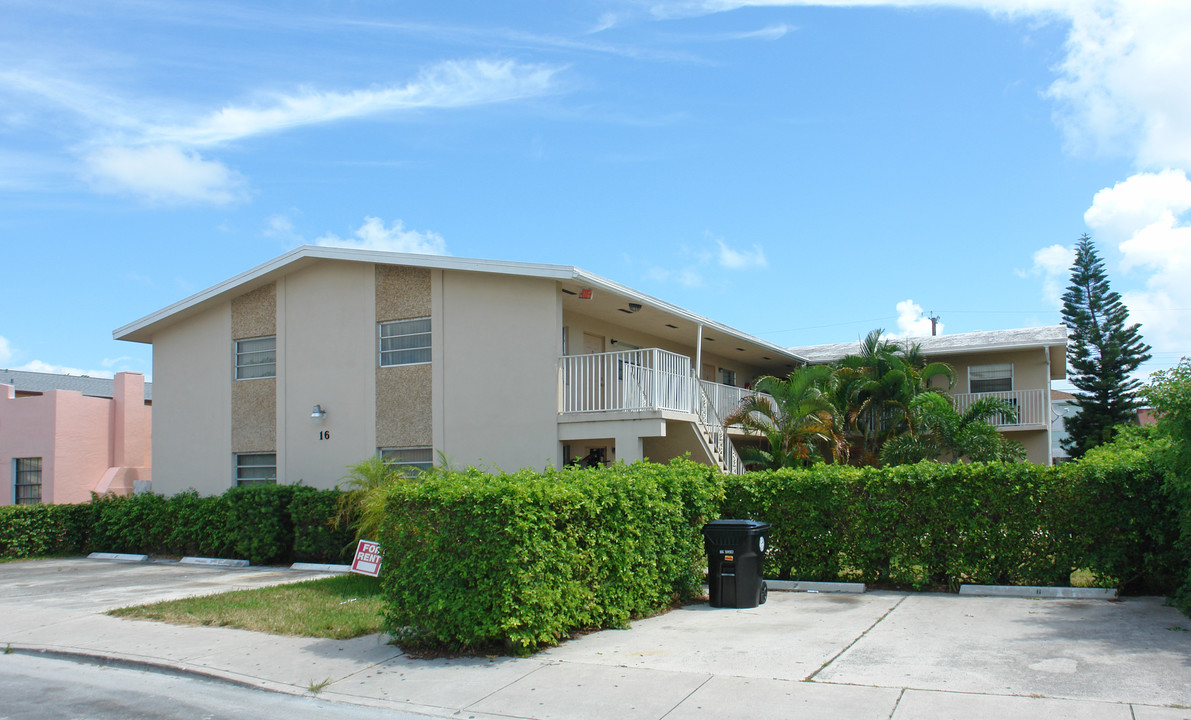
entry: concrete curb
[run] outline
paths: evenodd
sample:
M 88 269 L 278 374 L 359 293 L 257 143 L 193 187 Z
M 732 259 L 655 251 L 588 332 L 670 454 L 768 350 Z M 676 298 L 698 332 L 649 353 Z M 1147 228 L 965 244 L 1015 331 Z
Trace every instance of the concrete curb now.
M 88 555 L 86 559 L 105 560 L 140 562 L 148 561 L 148 555 L 142 554 L 110 553 L 94 552 Z
M 970 585 L 964 583 L 959 590 L 959 595 L 1003 597 L 1043 598 L 1082 599 L 1093 599 L 1112 600 L 1118 598 L 1118 590 L 1114 588 L 1085 588 L 1063 587 L 1018 586 Z
M 824 593 L 866 593 L 866 585 L 862 583 L 830 582 L 797 581 L 765 580 L 769 590 L 781 591 Z
M 302 571 L 310 571 L 334 573 L 348 573 L 352 568 L 348 565 L 309 563 L 293 563 L 290 568 L 291 570 Z
M 233 677 L 228 674 L 208 669 L 196 669 L 186 665 L 157 660 L 137 658 L 116 654 L 90 651 L 74 648 L 67 649 L 38 646 L 19 646 L 10 644 L 5 649 L 5 653 L 89 663 L 101 666 L 106 666 L 145 671 L 179 677 L 196 677 L 251 689 L 264 689 L 279 692 L 288 692 L 272 686 L 277 684 L 264 681 L 254 682 Z M 289 692 L 287 694 L 309 694 L 301 692 Z
M 250 564 L 248 560 L 214 558 L 192 557 L 183 557 L 179 562 L 180 564 L 199 565 L 233 568 L 248 567 Z

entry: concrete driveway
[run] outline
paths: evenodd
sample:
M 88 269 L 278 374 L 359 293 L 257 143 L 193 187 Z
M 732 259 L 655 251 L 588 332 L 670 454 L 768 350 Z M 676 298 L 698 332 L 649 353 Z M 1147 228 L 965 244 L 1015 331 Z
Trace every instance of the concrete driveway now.
M 101 611 L 122 605 L 300 579 L 315 574 L 268 568 L 227 569 L 77 560 L 49 560 L 0 565 L 0 642 L 20 653 L 48 651 L 66 656 L 99 658 L 215 677 L 301 695 L 312 683 L 327 681 L 322 698 L 404 710 L 439 717 L 632 719 L 839 717 L 908 720 L 920 718 L 1101 718 L 1119 720 L 1191 720 L 1191 620 L 1154 598 L 1128 598 L 1120 601 L 998 598 L 886 592 L 851 595 L 771 592 L 768 604 L 748 611 L 695 605 L 634 623 L 630 629 L 594 632 L 528 658 L 411 659 L 378 635 L 346 641 L 278 637 L 222 628 L 182 627 L 107 617 Z

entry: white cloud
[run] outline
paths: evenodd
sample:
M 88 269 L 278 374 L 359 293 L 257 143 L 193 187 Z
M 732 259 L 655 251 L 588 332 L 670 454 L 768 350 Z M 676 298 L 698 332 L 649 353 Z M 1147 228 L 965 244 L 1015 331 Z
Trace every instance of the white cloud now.
M 396 219 L 387 229 L 381 219 L 376 217 L 366 217 L 363 225 L 353 232 L 354 239 L 343 239 L 332 233 L 323 236 L 315 240 L 316 245 L 334 247 L 436 255 L 447 255 L 446 244 L 441 236 L 433 232 L 422 232 L 405 229 L 402 221 Z
M 749 39 L 776 40 L 785 36 L 792 28 L 784 23 L 780 23 L 757 30 L 731 34 L 731 39 L 745 40 Z
M 932 335 L 931 319 L 923 316 L 923 308 L 911 299 L 907 299 L 896 304 L 898 331 L 887 335 L 891 338 L 903 338 L 924 337 Z M 939 322 L 936 329 L 937 334 L 942 334 L 944 324 Z
M 295 247 L 305 244 L 305 239 L 297 230 L 289 216 L 282 214 L 274 214 L 268 218 L 266 227 L 262 233 L 267 237 L 277 238 L 284 246 Z
M 1143 287 L 1122 292 L 1122 297 L 1130 312 L 1130 321 L 1141 323 L 1143 336 L 1158 352 L 1182 354 L 1191 346 L 1191 224 L 1183 218 L 1191 208 L 1191 182 L 1182 170 L 1137 174 L 1111 188 L 1098 192 L 1084 218 L 1103 240 L 1116 244 L 1121 253 L 1121 267 L 1125 272 L 1138 271 L 1146 275 Z
M 689 288 L 698 288 L 704 286 L 705 282 L 701 273 L 694 266 L 689 266 L 678 271 L 676 278 L 680 285 Z
M 171 204 L 204 203 L 225 205 L 247 198 L 246 182 L 240 174 L 218 161 L 204 159 L 197 153 L 170 144 L 138 147 L 111 146 L 99 148 L 87 154 L 84 160 L 89 177 L 96 189 L 103 192 L 129 193 L 156 203 Z
M 439 108 L 455 108 L 510 101 L 551 92 L 562 67 L 520 63 L 509 60 L 464 60 L 441 62 L 424 68 L 414 79 L 403 84 L 341 91 L 305 88 L 289 93 L 262 94 L 256 104 L 231 105 L 187 120 L 183 111 L 159 100 L 122 97 L 103 88 L 103 82 L 87 79 L 80 81 L 15 71 L 0 71 L 0 89 L 21 94 L 34 119 L 38 105 L 66 110 L 79 124 L 88 137 L 76 147 L 85 174 L 99 192 L 126 192 L 156 203 L 202 203 L 222 205 L 247 198 L 245 178 L 218 160 L 200 157 L 195 148 L 210 148 L 253 136 L 386 113 Z M 28 168 L 18 176 L 8 172 L 0 185 L 33 186 Z
M 1055 244 L 1036 251 L 1033 255 L 1031 268 L 1025 271 L 1019 270 L 1015 271 L 1018 276 L 1023 278 L 1036 277 L 1042 280 L 1042 297 L 1048 305 L 1057 309 L 1062 308 L 1062 296 L 1070 276 L 1070 271 L 1074 258 L 1074 251 L 1072 247 Z
M 1060 103 L 1059 122 L 1076 146 L 1132 155 L 1144 168 L 1191 167 L 1191 95 L 1186 92 L 1186 78 L 1191 76 L 1191 4 L 1181 0 L 1115 0 L 1097 3 L 1071 3 L 1069 10 L 1072 26 L 1067 43 L 1067 56 L 1059 67 L 1062 76 L 1052 85 L 1048 94 Z
M 1097 237 L 1115 242 L 1123 242 L 1140 229 L 1155 224 L 1169 224 L 1173 222 L 1173 218 L 1191 209 L 1191 182 L 1183 170 L 1166 170 L 1158 173 L 1139 173 L 1109 188 L 1098 191 L 1094 197 L 1092 205 L 1085 213 L 1084 218 L 1087 225 L 1097 231 Z
M 84 370 L 68 366 L 54 365 L 37 360 L 33 360 L 19 367 L 10 369 L 32 372 L 92 377 L 99 378 L 111 378 L 115 375 L 109 370 Z
M 741 269 L 766 267 L 768 263 L 763 251 L 759 245 L 754 244 L 750 250 L 738 250 L 731 248 L 721 239 L 716 238 L 718 249 L 717 261 L 720 266 L 729 269 Z
M 146 140 L 197 146 L 219 144 L 251 136 L 306 126 L 397 111 L 431 108 L 453 108 L 502 102 L 545 94 L 552 89 L 558 67 L 519 63 L 507 60 L 445 61 L 423 69 L 416 79 L 403 85 L 341 92 L 306 89 L 291 95 L 273 94 L 254 107 L 225 107 L 189 125 L 157 126 L 146 131 Z

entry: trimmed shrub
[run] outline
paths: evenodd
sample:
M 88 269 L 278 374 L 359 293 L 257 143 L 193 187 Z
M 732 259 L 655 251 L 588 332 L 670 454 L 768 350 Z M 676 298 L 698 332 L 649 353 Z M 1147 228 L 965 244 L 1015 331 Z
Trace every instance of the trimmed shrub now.
M 924 589 L 955 589 L 961 584 L 1067 585 L 1074 570 L 1092 571 L 1100 585 L 1116 586 L 1127 592 L 1168 592 L 1173 586 L 1177 558 L 1173 550 L 1176 528 L 1174 511 L 1165 502 L 1160 469 L 1143 449 L 1120 449 L 1095 452 L 1085 461 L 1055 468 L 1024 464 L 943 464 L 931 462 L 885 468 L 855 468 L 823 465 L 749 474 L 728 479 L 724 515 L 774 523 L 765 571 L 768 577 L 826 580 L 843 579 Z
M 1130 593 L 1169 593 L 1176 589 L 1187 566 L 1178 551 L 1180 503 L 1165 480 L 1168 470 L 1166 463 L 1173 440 L 1155 434 L 1152 430 L 1136 428 L 1121 432 L 1114 441 L 1090 450 L 1076 463 L 1066 466 L 1081 519 L 1079 524 L 1087 565 L 1110 584 Z
M 164 517 L 167 527 L 163 546 L 155 550 L 170 555 L 210 557 L 230 557 L 232 550 L 233 538 L 231 525 L 230 506 L 225 495 L 201 497 L 195 490 L 191 489 L 168 498 L 166 510 Z
M 128 496 L 92 496 L 92 523 L 87 545 L 103 552 L 126 553 L 159 553 L 165 546 L 170 527 L 167 509 L 168 500 L 163 496 L 149 493 Z
M 553 642 L 582 627 L 621 627 L 632 617 L 654 613 L 699 592 L 703 562 L 701 526 L 714 515 L 723 492 L 712 469 L 682 460 L 663 466 L 644 463 L 586 470 L 574 468 L 492 475 L 473 469 L 463 472 L 435 472 L 413 480 L 399 480 L 386 490 L 387 518 L 379 539 L 385 554 L 383 578 L 387 630 L 404 642 L 457 649 L 498 644 L 517 654 Z
M 85 529 L 89 523 L 88 505 L 20 505 L 0 507 L 0 556 L 18 558 L 76 553 L 82 551 L 85 544 Z
M 230 548 L 234 556 L 247 559 L 254 565 L 287 562 L 292 556 L 294 536 L 294 526 L 290 511 L 290 504 L 297 488 L 289 485 L 256 485 L 232 488 L 223 495 L 228 504 L 228 526 L 230 538 Z
M 295 561 L 309 562 L 348 563 L 354 551 L 353 533 L 350 527 L 343 525 L 336 529 L 332 529 L 332 521 L 338 511 L 339 498 L 344 494 L 337 490 L 317 490 L 313 488 L 297 487 L 290 503 L 290 517 L 294 532 L 292 556 Z

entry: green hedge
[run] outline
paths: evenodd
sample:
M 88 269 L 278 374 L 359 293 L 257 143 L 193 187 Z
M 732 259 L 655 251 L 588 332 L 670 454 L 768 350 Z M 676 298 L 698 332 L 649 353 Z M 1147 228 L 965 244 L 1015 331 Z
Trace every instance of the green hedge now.
M 0 508 L 0 557 L 23 557 L 96 551 L 109 552 L 248 558 L 253 564 L 286 563 L 296 560 L 339 564 L 347 559 L 352 537 L 349 529 L 332 530 L 329 525 L 341 493 L 336 490 L 317 490 L 309 487 L 268 485 L 233 489 L 219 496 L 201 497 L 193 490 L 169 497 L 148 493 L 122 497 L 96 497 L 88 504 L 9 506 Z
M 85 551 L 87 532 L 91 518 L 89 505 L 22 505 L 18 506 L 0 506 L 0 557 L 20 558 L 36 556 L 73 554 Z
M 432 473 L 417 480 L 396 483 L 386 491 L 387 520 L 378 539 L 385 553 L 383 581 L 388 631 L 405 643 L 465 648 L 498 644 L 517 654 L 553 642 L 580 628 L 622 626 L 633 617 L 654 613 L 698 593 L 704 565 L 701 526 L 714 515 L 722 494 L 719 476 L 707 467 L 682 460 L 667 465 L 637 464 L 595 469 L 487 474 L 477 470 Z
M 849 580 L 914 587 L 955 589 L 961 584 L 1068 585 L 1073 571 L 1090 572 L 1098 585 L 1118 587 L 1124 592 L 1169 593 L 1175 587 L 1181 562 L 1174 546 L 1178 535 L 1177 514 L 1164 491 L 1162 469 L 1144 448 L 1107 447 L 1076 463 L 1052 468 L 1027 464 L 943 464 L 930 462 L 889 468 L 856 468 L 820 465 L 808 469 L 771 471 L 731 477 L 727 483 L 723 515 L 769 521 L 774 525 L 765 571 L 769 577 L 809 580 Z

